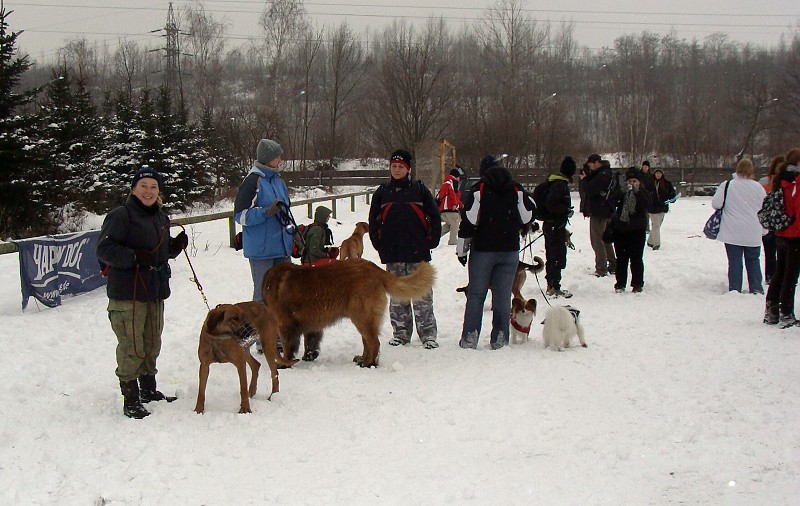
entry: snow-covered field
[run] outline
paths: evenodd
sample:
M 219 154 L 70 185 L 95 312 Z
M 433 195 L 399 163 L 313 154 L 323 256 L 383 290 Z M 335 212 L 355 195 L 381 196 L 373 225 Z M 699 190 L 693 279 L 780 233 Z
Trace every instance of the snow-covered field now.
M 646 250 L 646 284 L 643 294 L 614 294 L 612 278 L 594 278 L 587 220 L 576 216 L 572 225 L 577 250 L 570 251 L 563 286 L 576 294 L 569 302 L 581 309 L 589 347 L 557 352 L 541 349 L 541 325 L 534 325 L 531 342 L 494 351 L 488 349 L 489 301 L 478 351 L 458 348 L 465 298 L 453 290 L 466 283 L 466 270 L 456 261 L 453 246 L 441 245 L 432 253 L 439 276 L 434 290 L 440 349 L 423 350 L 418 340 L 398 349 L 386 345 L 392 327 L 384 322 L 380 368 L 363 370 L 350 361 L 362 344 L 349 320 L 327 330 L 320 359 L 280 372 L 281 391 L 267 402 L 269 383 L 264 374 L 250 415 L 238 415 L 238 380 L 231 364 L 212 366 L 204 415 L 194 414 L 198 370 L 197 339 L 206 311 L 184 256 L 175 261 L 158 377 L 162 391 L 180 396 L 176 403 L 149 405 L 155 414 L 143 420 L 125 419 L 114 369 L 115 340 L 106 315 L 104 289 L 67 300 L 61 308 L 21 311 L 17 257 L 0 255 L 0 324 L 3 350 L 0 374 L 0 504 L 127 505 L 339 504 L 608 505 L 714 504 L 735 505 L 792 505 L 800 499 L 800 329 L 781 330 L 761 324 L 764 296 L 727 292 L 724 245 L 699 236 L 710 209 L 710 197 L 679 199 L 665 219 L 661 251 Z M 191 259 L 211 304 L 247 300 L 252 290 L 246 259 L 227 246 L 227 223 L 222 220 L 188 227 L 197 250 Z M 342 201 L 333 228 L 337 242 L 349 235 L 355 222 L 365 219 L 368 207 L 361 200 L 355 213 Z M 548 308 L 532 275 L 522 291 L 540 302 L 539 322 Z M 365 257 L 377 262 L 377 255 L 368 243 Z M 543 257 L 543 240 L 538 240 L 533 251 Z

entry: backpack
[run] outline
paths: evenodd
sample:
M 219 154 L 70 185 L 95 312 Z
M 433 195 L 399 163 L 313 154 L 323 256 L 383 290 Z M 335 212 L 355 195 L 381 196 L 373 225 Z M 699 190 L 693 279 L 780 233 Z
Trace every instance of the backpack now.
M 617 201 L 622 194 L 622 189 L 625 182 L 624 177 L 618 170 L 611 169 L 612 175 L 608 187 L 605 192 L 601 192 L 601 195 L 604 196 L 606 203 L 613 209 L 615 206 Z
M 757 213 L 760 224 L 766 229 L 770 231 L 781 231 L 787 228 L 793 224 L 795 220 L 795 216 L 790 216 L 785 212 L 784 193 L 783 189 L 780 188 L 769 193 L 764 197 L 761 208 Z M 796 186 L 793 186 L 792 193 L 796 192 Z
M 542 221 L 553 218 L 549 212 L 547 211 L 546 204 L 548 194 L 553 182 L 551 181 L 546 181 L 537 185 L 536 185 L 532 193 L 532 198 L 536 207 L 536 214 L 535 219 Z
M 295 228 L 292 239 L 292 258 L 302 258 L 306 247 L 306 241 L 305 237 L 311 227 L 316 225 L 312 223 L 308 225 L 300 224 Z

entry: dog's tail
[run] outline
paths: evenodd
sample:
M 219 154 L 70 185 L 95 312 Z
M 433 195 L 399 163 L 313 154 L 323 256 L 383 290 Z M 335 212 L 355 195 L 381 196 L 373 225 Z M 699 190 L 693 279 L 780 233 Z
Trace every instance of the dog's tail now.
M 543 259 L 538 256 L 534 256 L 534 264 L 528 264 L 524 262 L 520 261 L 519 264 L 519 268 L 523 268 L 528 271 L 537 274 L 543 271 L 545 267 L 545 263 Z
M 383 284 L 388 294 L 397 302 L 406 302 L 418 299 L 428 294 L 431 290 L 436 276 L 434 268 L 427 262 L 419 263 L 416 271 L 409 275 L 398 277 L 384 271 L 387 275 L 383 277 Z

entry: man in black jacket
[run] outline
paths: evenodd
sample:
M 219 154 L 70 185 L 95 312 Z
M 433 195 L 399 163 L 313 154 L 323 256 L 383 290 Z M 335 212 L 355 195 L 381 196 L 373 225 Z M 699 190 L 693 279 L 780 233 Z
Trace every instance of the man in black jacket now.
M 551 174 L 545 183 L 547 187 L 544 201 L 544 209 L 536 210 L 544 223 L 542 229 L 545 241 L 547 296 L 561 296 L 568 298 L 572 296 L 570 292 L 561 288 L 562 270 L 566 267 L 567 257 L 567 234 L 566 227 L 569 219 L 573 214 L 569 184 L 576 171 L 576 163 L 569 155 L 562 162 L 558 173 Z
M 420 261 L 431 262 L 430 250 L 438 246 L 441 234 L 441 217 L 433 195 L 421 181 L 411 179 L 412 156 L 408 151 L 400 149 L 393 152 L 390 158 L 391 179 L 379 187 L 373 195 L 369 213 L 369 236 L 374 248 L 378 251 L 382 263 L 386 264 L 387 271 L 397 276 L 404 276 L 415 272 Z M 390 300 L 390 318 L 394 334 L 388 344 L 395 346 L 410 343 L 414 324 L 425 349 L 437 348 L 437 325 L 433 310 L 433 291 L 413 303 L 400 303 Z
M 603 243 L 602 237 L 612 217 L 612 206 L 608 198 L 608 193 L 613 174 L 609 162 L 601 158 L 599 154 L 591 154 L 587 161 L 590 170 L 588 174 L 581 174 L 580 186 L 583 192 L 581 207 L 582 211 L 590 220 L 590 242 L 595 254 L 595 276 L 604 277 L 610 273 L 614 275 L 616 268 L 616 259 L 612 243 Z
M 520 233 L 535 218 L 535 205 L 530 195 L 512 179 L 511 174 L 491 155 L 486 155 L 480 163 L 481 180 L 472 187 L 463 200 L 464 208 L 458 236 L 457 255 L 462 264 L 468 265 L 469 281 L 463 327 L 459 347 L 476 349 L 481 329 L 484 303 L 488 290 L 492 289 L 493 313 L 490 345 L 493 350 L 509 344 L 509 334 L 511 303 L 511 289 L 519 261 Z

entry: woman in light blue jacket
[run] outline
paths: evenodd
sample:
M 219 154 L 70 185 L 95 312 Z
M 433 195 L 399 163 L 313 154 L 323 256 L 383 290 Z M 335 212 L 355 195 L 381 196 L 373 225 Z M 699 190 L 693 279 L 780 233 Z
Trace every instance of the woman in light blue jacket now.
M 746 271 L 750 293 L 763 295 L 763 279 L 760 264 L 760 256 L 762 236 L 765 231 L 760 224 L 757 214 L 760 209 L 766 193 L 763 187 L 754 179 L 755 171 L 753 163 L 750 159 L 742 159 L 737 164 L 733 179 L 722 183 L 717 190 L 712 200 L 712 208 L 719 209 L 724 206 L 717 239 L 725 244 L 728 261 L 728 277 L 729 291 L 741 291 L 743 282 L 742 271 L 743 258 Z M 725 197 L 725 187 L 728 186 L 727 197 Z
M 262 301 L 262 281 L 267 271 L 275 265 L 291 261 L 292 241 L 292 230 L 280 219 L 291 206 L 287 186 L 280 176 L 280 168 L 282 149 L 277 142 L 267 139 L 260 139 L 257 148 L 257 159 L 245 178 L 238 192 L 234 207 L 234 218 L 242 227 L 242 240 L 244 256 L 249 260 L 254 287 L 253 300 Z

